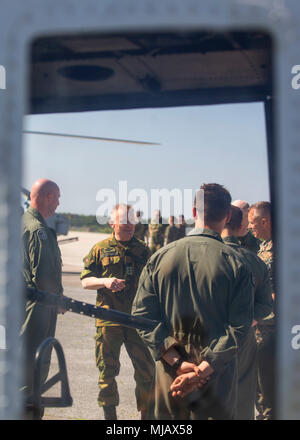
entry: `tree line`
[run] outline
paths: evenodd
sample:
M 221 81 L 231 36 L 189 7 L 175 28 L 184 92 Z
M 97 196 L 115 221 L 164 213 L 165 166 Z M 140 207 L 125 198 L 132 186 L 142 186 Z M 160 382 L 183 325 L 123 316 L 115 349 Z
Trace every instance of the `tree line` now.
M 92 232 L 111 233 L 111 228 L 109 224 L 109 218 L 105 217 L 99 217 L 99 224 L 95 215 L 86 215 L 67 213 L 63 213 L 61 214 L 68 218 L 70 230 L 77 230 L 81 231 Z M 167 220 L 163 219 L 163 221 L 166 225 L 168 223 Z M 148 223 L 152 222 L 149 218 Z

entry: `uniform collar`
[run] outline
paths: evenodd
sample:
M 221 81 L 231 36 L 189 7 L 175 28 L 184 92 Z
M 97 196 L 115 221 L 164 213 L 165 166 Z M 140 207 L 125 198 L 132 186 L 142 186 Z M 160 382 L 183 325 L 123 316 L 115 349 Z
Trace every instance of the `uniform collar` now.
M 40 212 L 31 206 L 26 210 L 35 218 L 44 225 L 47 226 L 47 224 L 44 218 L 40 213 Z
M 206 228 L 193 228 L 188 234 L 188 236 L 192 236 L 197 235 L 210 237 L 216 239 L 221 242 L 223 242 L 222 238 L 221 238 L 220 234 L 210 229 Z
M 124 248 L 130 247 L 131 244 L 134 238 L 133 236 L 128 242 L 122 242 L 117 240 L 115 236 L 114 232 L 113 232 L 110 237 L 109 239 L 111 243 L 111 244 L 120 246 Z
M 265 247 L 269 247 L 267 248 L 271 249 L 273 245 L 272 239 L 268 239 L 270 240 L 266 240 L 261 243 L 261 246 Z
M 231 243 L 239 245 L 239 241 L 238 241 L 237 237 L 233 236 L 228 236 L 226 237 L 222 237 L 222 239 L 224 242 L 225 243 Z

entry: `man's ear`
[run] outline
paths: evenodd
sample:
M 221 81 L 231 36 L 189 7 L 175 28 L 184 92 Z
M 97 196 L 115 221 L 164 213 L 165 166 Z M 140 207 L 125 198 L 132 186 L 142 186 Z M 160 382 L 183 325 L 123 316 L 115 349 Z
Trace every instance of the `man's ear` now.
M 264 226 L 266 226 L 269 220 L 268 218 L 264 217 L 262 217 L 261 220 L 261 224 Z
M 50 192 L 47 194 L 47 199 L 48 203 L 51 202 L 52 202 L 53 198 L 54 198 L 54 194 Z
M 229 223 L 231 219 L 232 214 L 232 210 L 230 209 L 227 215 L 225 224 Z

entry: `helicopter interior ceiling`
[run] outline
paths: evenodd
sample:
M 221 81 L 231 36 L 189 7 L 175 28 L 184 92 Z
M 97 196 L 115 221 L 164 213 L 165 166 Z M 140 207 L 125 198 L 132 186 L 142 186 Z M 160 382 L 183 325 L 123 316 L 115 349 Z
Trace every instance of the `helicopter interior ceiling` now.
M 215 104 L 264 101 L 272 92 L 272 74 L 271 38 L 263 32 L 217 32 L 173 33 L 144 33 L 103 35 L 99 34 L 85 34 L 41 37 L 32 43 L 30 58 L 30 97 L 29 114 L 140 108 Z

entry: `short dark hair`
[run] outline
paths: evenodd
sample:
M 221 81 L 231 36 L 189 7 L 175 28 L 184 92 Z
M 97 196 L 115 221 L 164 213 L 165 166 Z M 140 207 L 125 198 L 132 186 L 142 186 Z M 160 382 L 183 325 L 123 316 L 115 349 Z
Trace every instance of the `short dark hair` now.
M 200 187 L 200 191 L 197 192 L 194 201 L 194 207 L 200 212 L 203 207 L 198 206 L 197 200 L 201 200 L 200 192 L 203 191 L 204 193 L 204 221 L 207 224 L 218 222 L 225 218 L 229 212 L 231 207 L 231 196 L 229 192 L 226 188 L 221 185 L 214 183 L 209 184 L 204 184 Z
M 241 226 L 243 217 L 243 213 L 241 209 L 233 205 L 231 205 L 231 218 L 229 222 L 227 223 L 226 223 L 225 227 L 227 227 L 233 230 L 234 231 L 238 230 Z
M 271 218 L 271 203 L 267 201 L 260 201 L 255 203 L 250 206 L 249 211 L 253 209 L 258 210 L 260 211 L 260 215 L 264 217 L 268 217 Z

